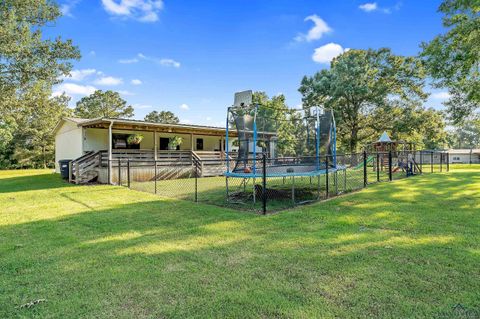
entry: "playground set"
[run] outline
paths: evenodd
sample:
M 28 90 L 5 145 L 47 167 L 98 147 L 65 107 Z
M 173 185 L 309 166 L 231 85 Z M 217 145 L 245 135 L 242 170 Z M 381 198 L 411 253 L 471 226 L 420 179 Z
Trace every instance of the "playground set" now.
M 385 171 L 389 166 L 389 158 L 396 158 L 396 164 L 393 169 L 393 173 L 400 171 L 400 170 L 405 173 L 407 177 L 412 176 L 418 173 L 421 173 L 421 169 L 415 159 L 415 144 L 401 140 L 393 141 L 389 136 L 385 130 L 378 140 L 366 146 L 366 152 L 377 154 L 377 160 L 375 160 L 375 156 L 372 155 L 367 159 L 367 163 L 371 163 L 372 169 L 375 170 Z

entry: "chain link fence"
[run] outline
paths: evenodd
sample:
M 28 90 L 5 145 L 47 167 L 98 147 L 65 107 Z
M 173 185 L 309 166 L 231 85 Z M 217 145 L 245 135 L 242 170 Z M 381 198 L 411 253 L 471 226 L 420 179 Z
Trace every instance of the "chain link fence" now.
M 271 159 L 264 157 L 245 159 L 245 174 L 224 176 L 227 171 L 232 172 L 237 162 L 233 159 L 218 159 L 177 161 L 115 160 L 110 161 L 109 177 L 114 184 L 125 186 L 135 190 L 156 194 L 160 196 L 210 204 L 258 213 L 273 212 L 309 203 L 323 200 L 367 187 L 371 184 L 396 180 L 415 175 L 445 172 L 449 170 L 449 154 L 445 152 L 424 150 L 398 152 L 339 154 L 335 156 L 323 156 L 318 159 L 305 157 L 299 158 L 281 158 Z M 255 169 L 252 174 L 251 167 Z

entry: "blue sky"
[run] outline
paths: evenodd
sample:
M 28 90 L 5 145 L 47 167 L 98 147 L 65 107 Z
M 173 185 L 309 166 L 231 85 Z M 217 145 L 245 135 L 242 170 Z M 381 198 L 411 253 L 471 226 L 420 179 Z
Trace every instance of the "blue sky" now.
M 284 93 L 290 107 L 297 107 L 301 102 L 301 97 L 297 90 L 302 77 L 328 67 L 328 60 L 346 48 L 370 48 L 391 47 L 395 54 L 414 55 L 419 52 L 419 44 L 442 32 L 441 16 L 436 12 L 440 1 L 426 0 L 331 1 L 295 0 L 215 0 L 207 1 L 183 0 L 60 0 L 64 15 L 53 27 L 47 29 L 47 36 L 60 35 L 64 38 L 70 38 L 80 47 L 83 58 L 75 64 L 72 76 L 54 90 L 58 93 L 64 91 L 72 97 L 72 104 L 95 89 L 110 89 L 119 91 L 126 100 L 135 107 L 135 118 L 142 119 L 146 113 L 155 110 L 170 110 L 179 116 L 182 122 L 223 126 L 227 108 L 232 102 L 234 92 L 249 89 L 265 91 L 270 95 Z M 436 90 L 426 105 L 441 108 L 441 101 L 449 95 Z

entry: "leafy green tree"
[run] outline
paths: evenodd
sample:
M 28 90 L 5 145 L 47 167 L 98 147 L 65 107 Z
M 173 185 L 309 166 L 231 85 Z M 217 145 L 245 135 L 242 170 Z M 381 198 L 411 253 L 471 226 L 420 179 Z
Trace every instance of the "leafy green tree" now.
M 450 135 L 450 143 L 452 147 L 457 148 L 475 148 L 480 147 L 480 118 L 474 118 L 464 121 L 461 126 L 456 126 L 453 130 Z
M 7 0 L 0 2 L 0 163 L 1 167 L 16 165 L 16 160 L 13 155 L 18 147 L 18 130 L 23 130 L 36 124 L 31 119 L 32 111 L 30 106 L 25 105 L 25 101 L 29 101 L 42 92 L 38 105 L 46 107 L 45 94 L 50 95 L 52 85 L 60 82 L 61 77 L 68 75 L 72 67 L 71 61 L 80 58 L 79 49 L 72 44 L 71 40 L 64 41 L 59 37 L 52 39 L 44 36 L 42 31 L 46 26 L 51 25 L 60 15 L 60 11 L 56 3 L 52 1 L 36 0 L 27 0 L 21 1 Z
M 447 112 L 452 123 L 456 125 L 462 125 L 464 121 L 468 121 L 475 112 L 476 110 L 480 109 L 480 102 L 472 100 L 468 98 L 467 94 L 456 88 L 452 88 L 450 91 L 450 97 L 444 104 L 447 108 Z
M 413 57 L 395 56 L 390 49 L 384 48 L 377 50 L 349 50 L 333 60 L 329 69 L 322 70 L 310 77 L 304 77 L 299 90 L 303 96 L 303 105 L 307 107 L 318 105 L 334 110 L 337 123 L 337 136 L 339 140 L 339 145 L 351 152 L 357 151 L 359 144 L 371 138 L 371 133 L 368 129 L 371 115 L 378 109 L 387 106 L 395 101 L 401 101 L 405 103 L 412 103 L 426 100 L 427 94 L 423 91 L 425 74 L 421 61 Z
M 371 136 L 369 142 L 372 142 L 378 138 L 383 131 L 387 131 L 393 140 L 403 140 L 415 144 L 418 149 L 426 148 L 433 149 L 444 148 L 448 142 L 447 135 L 445 118 L 442 112 L 429 108 L 425 108 L 419 103 L 403 103 L 400 101 L 392 101 L 389 105 L 378 108 L 370 115 L 368 120 L 369 124 L 366 130 Z
M 285 96 L 281 94 L 270 98 L 268 96 L 265 92 L 255 92 L 253 96 L 253 103 L 259 105 L 259 108 L 257 118 L 257 132 L 276 132 L 277 141 L 276 144 L 277 156 L 294 156 L 300 151 L 298 148 L 298 142 L 299 138 L 295 135 L 298 124 L 302 124 L 300 119 L 296 117 L 294 110 L 289 109 L 287 105 L 286 106 Z M 261 133 L 260 134 L 259 138 L 262 138 Z
M 27 92 L 21 101 L 23 114 L 16 119 L 17 126 L 12 143 L 13 151 L 12 158 L 18 167 L 27 168 L 31 167 L 35 168 L 39 167 L 44 168 L 53 166 L 54 154 L 54 140 L 53 129 L 60 119 L 66 116 L 70 116 L 72 112 L 68 105 L 70 98 L 64 95 L 51 98 L 49 92 L 44 90 L 42 86 L 38 85 Z
M 51 1 L 35 0 L 27 0 L 21 1 L 8 0 L 0 2 L 0 106 L 6 107 L 5 103 L 32 86 L 42 82 L 48 90 L 52 84 L 58 83 L 61 76 L 68 75 L 72 67 L 70 60 L 81 58 L 78 48 L 72 45 L 71 39 L 64 41 L 59 37 L 54 40 L 42 37 L 42 28 L 54 21 L 61 15 L 57 4 Z
M 177 124 L 181 121 L 179 119 L 173 112 L 169 111 L 159 111 L 161 112 L 156 111 L 152 111 L 145 116 L 144 120 L 150 122 L 160 123 L 169 124 Z
M 134 116 L 134 110 L 132 106 L 128 105 L 126 101 L 121 98 L 119 93 L 109 90 L 107 91 L 97 90 L 89 96 L 85 97 L 78 101 L 74 110 L 74 116 L 82 118 L 95 118 L 99 117 L 110 118 L 129 118 Z
M 458 122 L 470 113 L 472 109 L 480 106 L 480 24 L 480 2 L 476 0 L 444 0 L 438 10 L 444 14 L 443 24 L 447 29 L 446 33 L 435 37 L 431 42 L 422 44 L 423 51 L 421 55 L 431 77 L 435 80 L 434 84 L 438 87 L 446 87 L 453 91 L 455 99 L 461 98 L 462 103 L 449 108 L 453 119 Z

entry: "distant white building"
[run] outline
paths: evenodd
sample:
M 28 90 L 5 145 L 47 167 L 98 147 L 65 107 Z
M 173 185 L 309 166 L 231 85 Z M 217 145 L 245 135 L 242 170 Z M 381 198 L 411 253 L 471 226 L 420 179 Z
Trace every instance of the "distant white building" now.
M 462 164 L 479 164 L 480 162 L 480 149 L 451 149 L 447 151 L 449 154 L 450 163 L 455 164 L 457 163 Z

